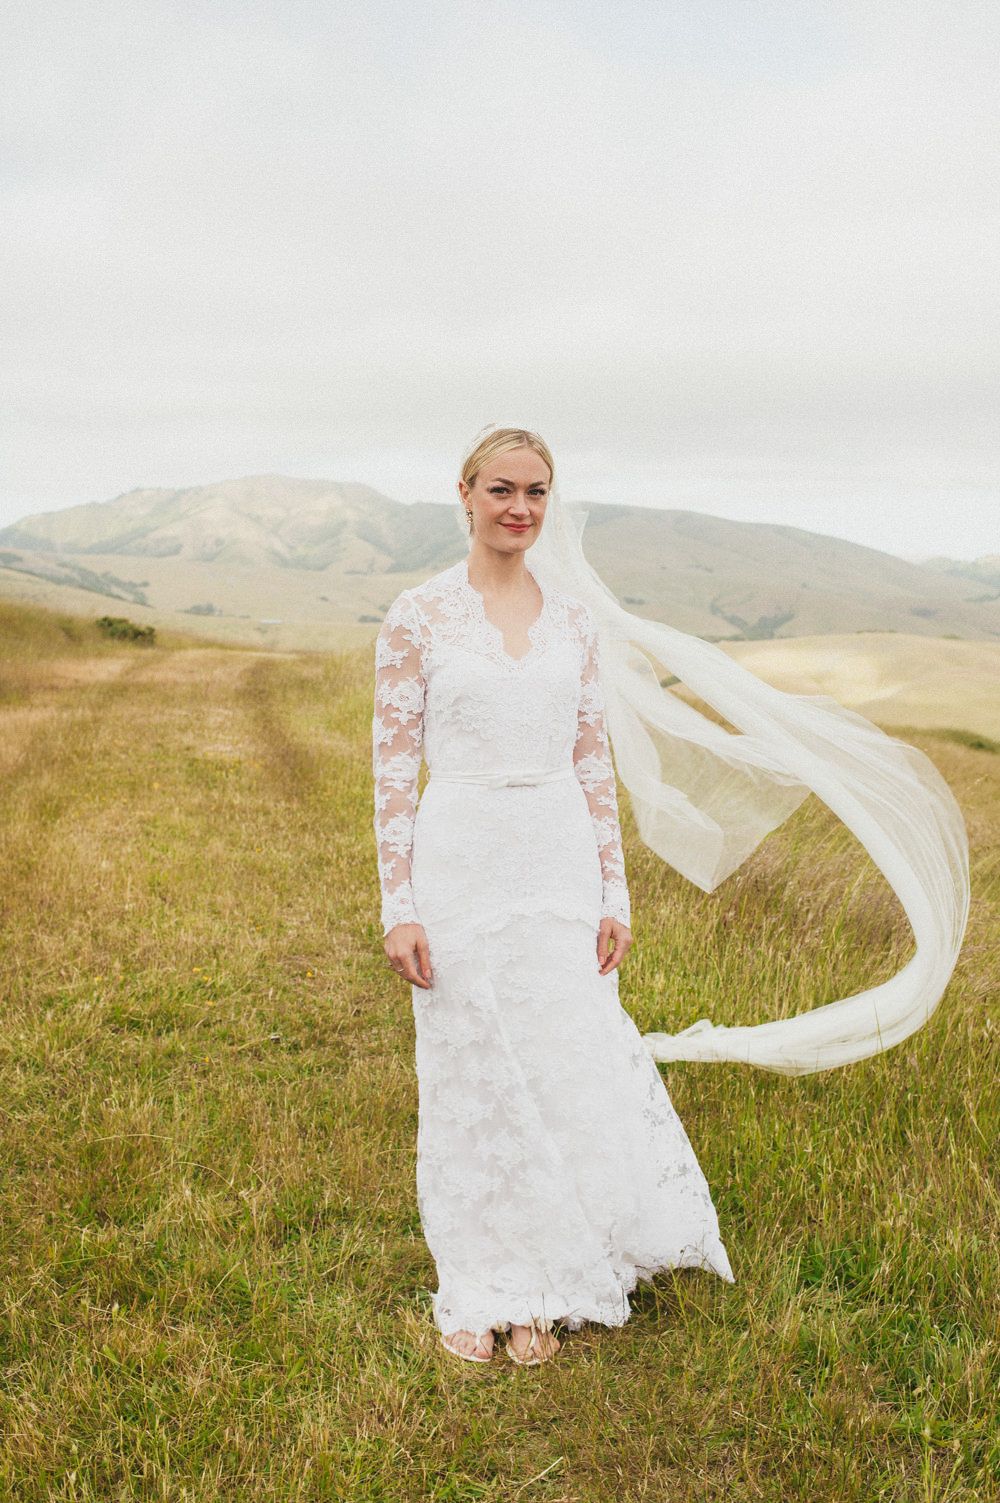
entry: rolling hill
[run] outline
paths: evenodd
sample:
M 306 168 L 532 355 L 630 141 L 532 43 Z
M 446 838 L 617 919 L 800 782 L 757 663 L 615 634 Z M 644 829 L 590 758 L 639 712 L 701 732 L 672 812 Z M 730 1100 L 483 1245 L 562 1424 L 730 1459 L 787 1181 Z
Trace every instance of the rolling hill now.
M 949 729 L 969 732 L 1000 743 L 1000 642 L 941 639 L 899 634 L 869 634 L 865 633 L 724 644 L 727 652 L 755 675 L 788 693 L 811 695 L 828 695 L 884 727 Z
M 323 646 L 375 628 L 396 593 L 462 557 L 466 546 L 455 506 L 429 503 L 402 505 L 362 484 L 258 476 L 181 490 L 139 490 L 120 497 L 29 517 L 0 532 L 0 592 L 70 609 L 95 611 L 126 602 L 141 619 L 179 625 L 196 616 L 199 632 L 232 640 L 263 640 L 282 646 Z M 887 632 L 1000 641 L 1000 565 L 995 558 L 965 565 L 941 559 L 924 566 L 848 542 L 790 527 L 736 522 L 697 513 L 595 504 L 588 506 L 584 547 L 612 589 L 632 610 L 717 640 L 762 640 L 834 633 Z

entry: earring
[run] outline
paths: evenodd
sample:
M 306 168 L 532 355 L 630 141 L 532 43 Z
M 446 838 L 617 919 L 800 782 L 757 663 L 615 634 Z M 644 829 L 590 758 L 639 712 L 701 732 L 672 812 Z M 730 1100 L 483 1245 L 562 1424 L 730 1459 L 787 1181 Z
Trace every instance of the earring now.
M 471 523 L 473 519 L 473 514 L 471 509 L 466 509 L 466 516 L 469 522 Z

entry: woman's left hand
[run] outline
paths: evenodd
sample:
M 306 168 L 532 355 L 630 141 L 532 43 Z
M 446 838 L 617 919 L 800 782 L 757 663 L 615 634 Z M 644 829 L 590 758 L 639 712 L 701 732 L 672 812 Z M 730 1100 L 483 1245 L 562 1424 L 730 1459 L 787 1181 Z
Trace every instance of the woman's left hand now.
M 600 975 L 607 975 L 621 964 L 632 945 L 633 941 L 630 929 L 618 920 L 608 917 L 601 920 L 599 930 L 597 945 L 597 954 Z

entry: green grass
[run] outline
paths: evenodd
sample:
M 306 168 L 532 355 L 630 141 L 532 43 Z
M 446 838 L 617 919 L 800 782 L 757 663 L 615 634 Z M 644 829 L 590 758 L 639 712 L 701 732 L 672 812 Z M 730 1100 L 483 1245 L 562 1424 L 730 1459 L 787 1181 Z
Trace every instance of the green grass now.
M 382 965 L 370 829 L 370 655 L 276 657 L 214 648 L 130 647 L 6 613 L 0 707 L 3 987 L 0 1069 L 6 1113 L 0 1231 L 0 1496 L 21 1500 L 517 1500 L 967 1500 L 1000 1497 L 1000 1291 L 997 1210 L 1000 769 L 989 749 L 931 739 L 923 743 L 963 800 L 974 847 L 975 901 L 968 945 L 947 998 L 928 1027 L 894 1052 L 844 1071 L 792 1081 L 733 1067 L 676 1065 L 666 1078 L 711 1184 L 738 1280 L 731 1288 L 701 1273 L 662 1277 L 640 1292 L 628 1327 L 571 1334 L 559 1361 L 539 1371 L 460 1367 L 439 1350 L 428 1313 L 435 1272 L 421 1238 L 413 1185 L 416 1103 L 409 997 Z M 809 806 L 711 899 L 665 870 L 628 835 L 637 935 L 623 998 L 642 1027 L 677 1029 L 702 1016 L 750 1022 L 874 984 L 910 953 L 899 911 L 846 835 L 820 809 Z

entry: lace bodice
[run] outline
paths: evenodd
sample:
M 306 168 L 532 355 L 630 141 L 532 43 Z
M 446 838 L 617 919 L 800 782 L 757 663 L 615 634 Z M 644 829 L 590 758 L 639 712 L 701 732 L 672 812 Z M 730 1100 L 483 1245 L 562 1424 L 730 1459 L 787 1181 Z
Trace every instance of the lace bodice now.
M 417 922 L 411 883 L 411 855 L 420 763 L 424 756 L 432 777 L 485 779 L 552 774 L 571 767 L 583 791 L 590 812 L 603 878 L 603 915 L 630 922 L 613 769 L 605 727 L 595 623 L 587 607 L 544 585 L 541 612 L 529 631 L 530 650 L 519 660 L 506 653 L 501 631 L 486 618 L 482 596 L 470 584 L 465 560 L 414 589 L 401 594 L 390 608 L 377 640 L 374 727 L 375 816 L 384 931 L 404 922 Z

